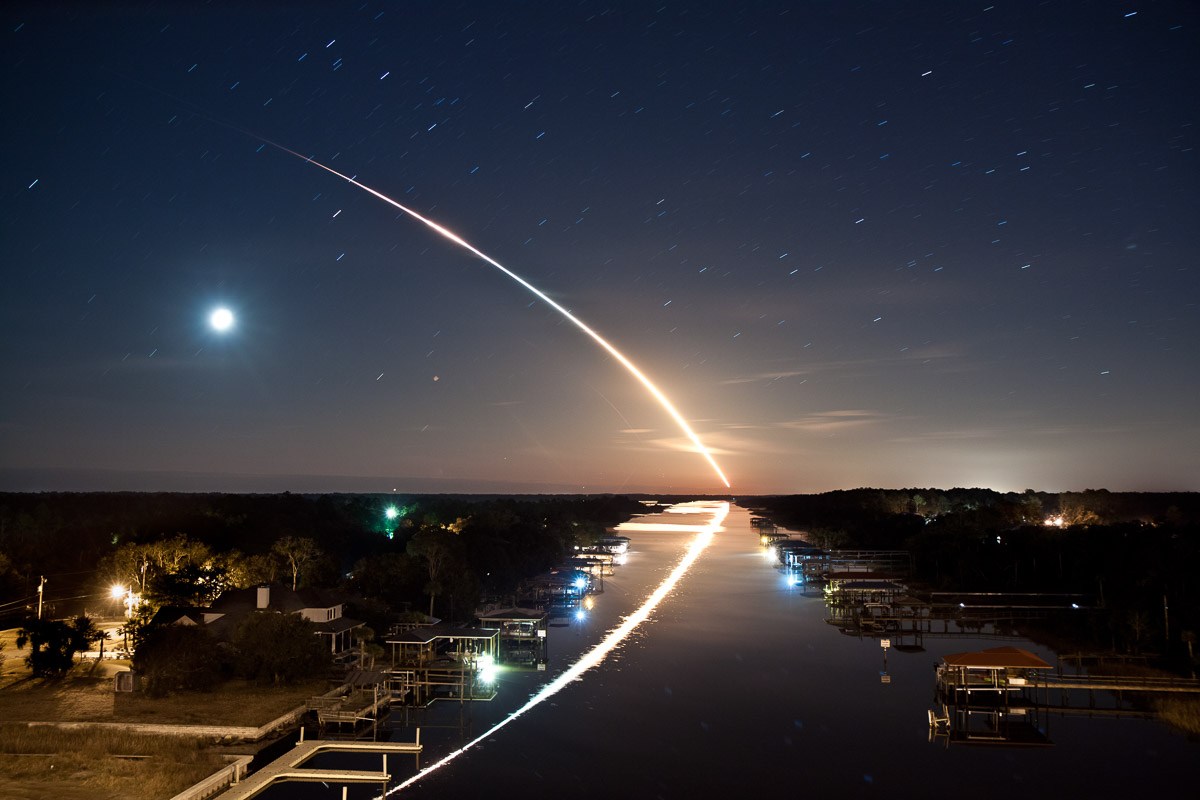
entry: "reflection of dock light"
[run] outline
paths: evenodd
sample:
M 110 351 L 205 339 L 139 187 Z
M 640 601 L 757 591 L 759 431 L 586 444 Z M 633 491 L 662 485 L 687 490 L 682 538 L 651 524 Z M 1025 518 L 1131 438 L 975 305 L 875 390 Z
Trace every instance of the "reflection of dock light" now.
M 798 584 L 799 580 L 795 574 L 789 574 L 787 581 L 789 586 L 794 586 Z
M 616 628 L 610 631 L 604 639 L 549 683 L 542 687 L 526 704 L 502 719 L 486 731 L 443 758 L 388 790 L 388 795 L 401 791 L 480 743 L 490 739 L 495 733 L 581 677 L 586 672 L 603 662 L 607 654 L 623 641 L 636 627 L 647 619 L 657 605 L 673 588 L 712 540 L 729 511 L 728 503 L 708 504 L 713 516 L 708 524 L 700 528 L 684 556 L 646 601 Z M 539 661 L 538 670 L 544 671 L 546 663 Z
M 582 609 L 577 610 L 575 616 L 577 620 L 582 621 L 586 618 L 586 610 Z
M 584 601 L 584 606 L 587 610 L 591 610 L 594 605 L 594 601 L 592 597 L 587 597 Z

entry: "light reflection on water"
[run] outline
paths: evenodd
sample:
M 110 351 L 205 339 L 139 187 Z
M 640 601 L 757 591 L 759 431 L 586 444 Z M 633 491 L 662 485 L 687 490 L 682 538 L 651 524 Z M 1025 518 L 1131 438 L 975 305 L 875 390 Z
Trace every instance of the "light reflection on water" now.
M 824 600 L 787 584 L 761 552 L 747 512 L 735 508 L 711 545 L 655 613 L 594 669 L 522 718 L 396 797 L 524 796 L 535 797 L 709 797 L 714 791 L 860 794 L 875 790 L 895 797 L 947 795 L 966 791 L 977 797 L 1112 795 L 1118 792 L 1168 790 L 1188 785 L 1197 746 L 1152 720 L 1051 716 L 1048 729 L 1055 747 L 1028 749 L 931 744 L 926 713 L 933 705 L 933 665 L 944 654 L 1015 643 L 1054 664 L 1054 654 L 1028 641 L 925 637 L 925 652 L 887 654 L 888 685 L 879 682 L 884 658 L 878 640 L 845 636 L 824 622 Z M 586 628 L 555 629 L 551 634 L 551 669 L 557 672 L 615 624 L 677 562 L 688 538 L 676 532 L 636 531 L 629 564 L 608 579 Z M 523 702 L 547 679 L 536 673 L 508 673 L 498 700 L 471 708 L 476 736 Z M 422 740 L 430 749 L 423 764 L 461 744 L 457 732 L 422 728 Z M 433 713 L 457 721 L 457 707 L 436 703 Z M 341 787 L 318 788 L 312 797 L 341 797 Z M 350 797 L 369 797 L 370 789 L 350 787 Z M 294 784 L 273 797 L 299 797 Z M 399 731 L 396 740 L 412 740 L 412 731 Z M 412 763 L 398 758 L 394 774 Z

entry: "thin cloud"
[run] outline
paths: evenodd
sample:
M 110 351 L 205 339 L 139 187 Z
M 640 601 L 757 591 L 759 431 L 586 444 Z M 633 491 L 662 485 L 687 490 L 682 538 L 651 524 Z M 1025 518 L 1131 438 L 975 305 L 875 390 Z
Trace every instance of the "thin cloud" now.
M 862 409 L 846 409 L 814 413 L 797 419 L 776 423 L 776 427 L 810 433 L 830 433 L 880 423 L 889 418 L 885 415 L 874 411 Z

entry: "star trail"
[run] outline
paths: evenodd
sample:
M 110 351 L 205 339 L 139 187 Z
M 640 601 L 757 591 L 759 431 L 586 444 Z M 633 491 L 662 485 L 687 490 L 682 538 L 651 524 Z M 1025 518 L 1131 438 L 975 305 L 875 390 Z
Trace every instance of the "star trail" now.
M 614 358 L 570 330 L 556 305 L 594 326 L 685 410 L 688 423 L 741 493 L 803 492 L 862 486 L 979 486 L 1005 490 L 1194 490 L 1200 478 L 1197 239 L 1196 96 L 1199 10 L 1191 2 L 1062 4 L 766 3 L 651 5 L 584 3 L 331 4 L 185 10 L 175 6 L 14 3 L 4 7 L 6 157 L 3 161 L 0 426 L 0 488 L 354 491 L 725 491 L 690 439 Z M 282 142 L 457 232 L 546 293 L 538 298 L 349 185 L 295 164 L 209 118 Z M 222 329 L 209 323 L 214 309 L 229 308 L 237 322 Z

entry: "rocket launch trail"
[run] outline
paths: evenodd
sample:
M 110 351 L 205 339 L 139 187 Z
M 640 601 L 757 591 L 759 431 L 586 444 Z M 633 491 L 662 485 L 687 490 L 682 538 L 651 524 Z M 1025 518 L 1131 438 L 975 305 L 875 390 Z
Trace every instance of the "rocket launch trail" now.
M 632 374 L 660 404 L 677 424 L 698 451 L 706 460 L 726 487 L 730 487 L 730 483 L 716 462 L 712 454 L 686 421 L 657 386 L 625 356 L 599 334 L 535 286 L 453 232 L 372 188 L 309 157 L 304 156 L 282 145 L 256 136 L 261 140 L 280 150 L 321 168 L 387 203 L 422 223 L 443 237 L 453 242 L 499 270 L 517 282 L 549 305 L 595 341 Z

